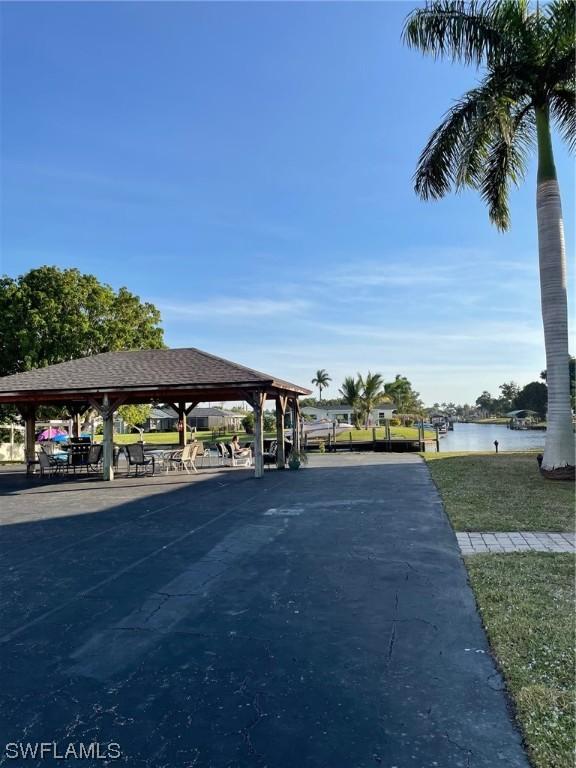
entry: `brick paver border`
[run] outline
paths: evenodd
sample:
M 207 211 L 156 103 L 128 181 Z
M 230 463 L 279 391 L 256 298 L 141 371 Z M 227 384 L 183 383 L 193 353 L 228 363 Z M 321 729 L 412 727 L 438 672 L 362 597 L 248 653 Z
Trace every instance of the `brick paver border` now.
M 521 531 L 519 532 L 456 532 L 457 540 L 462 554 L 467 555 L 486 553 L 500 553 L 526 551 L 545 552 L 562 552 L 575 553 L 575 534 L 571 533 L 539 532 L 531 532 Z

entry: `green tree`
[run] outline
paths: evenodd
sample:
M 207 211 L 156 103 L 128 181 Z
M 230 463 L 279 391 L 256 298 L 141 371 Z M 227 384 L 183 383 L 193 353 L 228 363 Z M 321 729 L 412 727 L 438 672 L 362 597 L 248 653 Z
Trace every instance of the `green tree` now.
M 241 422 L 243 428 L 247 434 L 254 434 L 254 427 L 255 423 L 254 414 L 251 410 L 244 417 Z
M 152 304 L 143 302 L 124 287 L 115 292 L 110 286 L 100 283 L 95 276 L 82 274 L 80 270 L 43 266 L 15 279 L 6 276 L 0 279 L 0 375 L 7 375 L 101 352 L 129 349 L 157 348 L 164 347 L 160 313 Z
M 394 400 L 397 412 L 400 417 L 404 417 L 408 415 L 419 415 L 423 409 L 423 403 L 421 402 L 419 393 L 413 390 L 411 382 L 405 377 L 397 374 L 392 382 L 387 382 L 384 386 L 384 393 Z
M 501 384 L 499 388 L 502 394 L 502 398 L 512 407 L 514 403 L 516 398 L 520 391 L 519 385 L 513 381 L 509 381 L 511 382 Z
M 457 192 L 466 187 L 479 191 L 488 206 L 490 219 L 501 231 L 510 228 L 508 200 L 510 184 L 518 185 L 524 178 L 528 153 L 536 146 L 538 161 L 537 188 L 537 211 L 542 307 L 549 391 L 548 426 L 542 468 L 553 474 L 554 469 L 575 465 L 568 370 L 565 363 L 568 353 L 566 266 L 562 211 L 551 137 L 551 120 L 572 150 L 576 145 L 576 103 L 574 85 L 576 39 L 574 34 L 575 0 L 557 0 L 531 8 L 528 0 L 435 0 L 411 13 L 403 30 L 406 43 L 436 57 L 447 57 L 483 69 L 483 80 L 458 101 L 431 136 L 420 157 L 415 176 L 415 192 L 424 199 L 444 197 L 453 187 Z
M 350 376 L 345 378 L 339 391 L 345 403 L 351 407 L 353 412 L 353 419 L 356 429 L 360 428 L 360 424 L 362 409 L 362 380 L 359 374 L 356 378 Z
M 273 412 L 264 410 L 263 415 L 263 428 L 264 432 L 272 432 L 276 430 L 275 414 Z M 242 426 L 247 434 L 254 434 L 255 420 L 253 411 L 249 411 L 241 422 Z
M 487 416 L 493 413 L 494 409 L 494 404 L 495 402 L 490 393 L 484 390 L 481 395 L 476 399 L 475 403 L 483 412 Z
M 310 382 L 319 389 L 319 400 L 322 401 L 322 390 L 328 387 L 329 383 L 333 380 L 331 378 L 325 369 L 319 369 L 316 373 L 315 377 Z
M 523 409 L 535 411 L 542 418 L 546 417 L 546 412 L 548 397 L 548 391 L 546 385 L 541 382 L 536 381 L 528 384 L 520 391 L 515 400 L 515 407 L 519 410 Z
M 358 377 L 361 389 L 360 401 L 361 407 L 361 413 L 364 419 L 365 426 L 368 426 L 371 412 L 381 400 L 384 394 L 384 381 L 382 375 L 378 373 L 372 373 L 369 371 L 364 379 L 359 373 Z
M 131 404 L 118 407 L 118 413 L 119 415 L 125 423 L 137 429 L 141 435 L 143 425 L 150 416 L 152 408 L 151 405 L 145 404 Z

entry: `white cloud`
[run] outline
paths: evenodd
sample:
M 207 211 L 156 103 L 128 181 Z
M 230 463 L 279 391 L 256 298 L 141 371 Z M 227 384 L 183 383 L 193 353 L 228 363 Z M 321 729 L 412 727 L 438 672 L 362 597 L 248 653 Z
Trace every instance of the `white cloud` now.
M 210 300 L 203 301 L 177 302 L 179 303 L 158 301 L 156 303 L 163 315 L 169 318 L 204 318 L 208 321 L 215 318 L 231 318 L 248 319 L 258 317 L 271 317 L 293 313 L 300 313 L 310 308 L 310 303 L 303 300 L 239 299 L 221 296 Z

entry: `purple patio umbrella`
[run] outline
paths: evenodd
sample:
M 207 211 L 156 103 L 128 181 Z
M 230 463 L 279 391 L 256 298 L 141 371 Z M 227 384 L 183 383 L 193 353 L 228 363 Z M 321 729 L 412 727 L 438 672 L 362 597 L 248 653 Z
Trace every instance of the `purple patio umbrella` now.
M 51 440 L 57 436 L 62 435 L 67 435 L 66 431 L 59 427 L 49 427 L 39 433 L 36 439 L 40 442 L 45 441 Z

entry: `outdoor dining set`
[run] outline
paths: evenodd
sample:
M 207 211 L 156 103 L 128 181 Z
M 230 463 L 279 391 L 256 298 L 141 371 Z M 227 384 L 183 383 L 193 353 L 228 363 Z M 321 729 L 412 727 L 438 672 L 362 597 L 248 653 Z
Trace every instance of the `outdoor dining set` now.
M 198 471 L 198 467 L 214 466 L 253 467 L 253 457 L 250 447 L 245 447 L 242 452 L 235 452 L 230 444 L 217 443 L 211 447 L 200 442 L 195 442 L 179 448 L 145 450 L 143 443 L 127 444 L 114 444 L 113 465 L 117 470 L 123 455 L 126 469 L 126 477 L 135 476 L 151 476 L 164 473 L 183 471 L 188 474 Z M 69 442 L 46 443 L 38 444 L 35 461 L 28 461 L 27 474 L 35 474 L 37 469 L 41 477 L 62 477 L 70 475 L 98 473 L 102 472 L 103 446 L 99 443 L 92 443 L 89 438 L 71 438 Z

